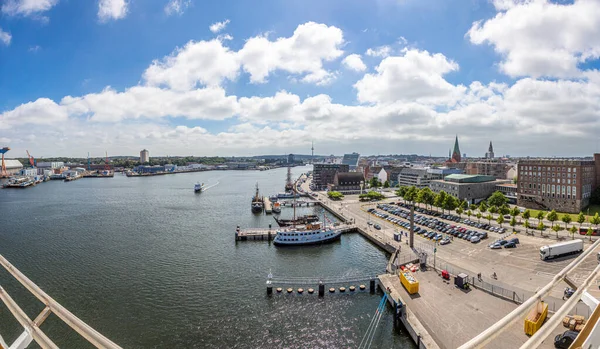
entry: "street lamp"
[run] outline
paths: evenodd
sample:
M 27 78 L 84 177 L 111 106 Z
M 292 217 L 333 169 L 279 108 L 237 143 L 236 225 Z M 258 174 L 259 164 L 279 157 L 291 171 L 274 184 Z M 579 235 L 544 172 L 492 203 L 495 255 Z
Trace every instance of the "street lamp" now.
M 365 181 L 360 181 L 360 193 L 362 196 L 363 192 L 363 188 L 365 183 L 363 182 Z

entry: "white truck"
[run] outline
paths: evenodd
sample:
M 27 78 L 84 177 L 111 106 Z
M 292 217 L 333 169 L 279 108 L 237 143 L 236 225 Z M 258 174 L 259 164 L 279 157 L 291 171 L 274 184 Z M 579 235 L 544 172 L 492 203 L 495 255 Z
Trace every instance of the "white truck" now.
M 579 239 L 569 241 L 561 242 L 556 244 L 543 246 L 540 249 L 540 259 L 545 260 L 571 254 L 579 253 L 583 251 L 583 241 Z

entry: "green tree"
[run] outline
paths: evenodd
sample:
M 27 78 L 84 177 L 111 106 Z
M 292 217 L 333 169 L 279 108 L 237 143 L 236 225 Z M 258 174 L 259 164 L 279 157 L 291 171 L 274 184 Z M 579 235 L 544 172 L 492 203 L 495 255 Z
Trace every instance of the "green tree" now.
M 382 185 L 377 177 L 373 177 L 369 182 L 371 188 L 376 188 Z
M 557 239 L 559 238 L 558 233 L 561 229 L 559 225 L 555 225 L 557 226 L 552 226 L 552 230 L 557 233 L 556 234 Z
M 384 199 L 385 197 L 383 194 L 375 191 L 369 191 L 369 192 L 359 195 L 359 200 L 363 201 L 380 200 Z
M 471 210 L 468 210 L 466 213 L 470 221 L 470 218 L 472 215 L 473 214 Z
M 460 206 L 456 208 L 455 211 L 459 216 L 460 218 L 462 213 L 463 213 L 463 210 Z
M 514 231 L 514 228 L 517 223 L 516 218 L 513 216 L 510 221 L 509 224 L 513 229 Z
M 328 197 L 332 200 L 339 200 L 343 199 L 344 195 L 342 193 L 335 191 L 329 191 L 328 193 Z
M 472 211 L 476 211 L 478 207 L 476 204 L 471 204 L 470 206 L 469 204 L 469 209 Z
M 491 224 L 491 221 L 493 218 L 492 214 L 488 214 L 486 217 L 487 220 L 488 218 L 488 224 Z
M 494 214 L 498 213 L 498 207 L 496 206 L 490 206 L 488 210 L 489 213 Z
M 545 217 L 545 213 L 542 211 L 538 211 L 536 218 L 537 218 L 539 223 L 541 223 L 541 222 L 544 218 Z
M 480 219 L 482 218 L 482 215 L 479 211 L 476 215 L 477 219 L 478 219 L 478 223 L 480 223 Z
M 527 220 L 525 220 L 524 225 L 524 226 L 526 229 L 526 234 L 528 234 L 528 230 L 530 227 L 529 221 Z
M 589 236 L 589 240 L 591 241 L 591 238 L 593 234 L 593 230 L 591 226 L 589 228 L 588 226 L 587 234 L 585 235 Z
M 546 227 L 545 227 L 544 223 L 540 221 L 538 225 L 538 231 L 539 229 L 542 233 Z
M 518 207 L 517 208 L 516 206 L 511 209 L 509 214 L 514 218 L 518 217 L 520 215 L 520 211 Z
M 446 195 L 445 199 L 444 200 L 443 205 L 446 210 L 451 211 L 455 209 L 457 207 L 458 203 L 457 199 L 454 197 L 450 195 Z
M 565 230 L 569 229 L 568 228 L 567 225 L 572 222 L 572 217 L 568 214 L 564 214 L 561 218 L 562 222 L 566 223 L 565 224 Z
M 554 226 L 554 222 L 558 220 L 558 216 L 557 212 L 554 209 L 547 215 L 546 219 L 551 222 L 552 229 Z
M 479 211 L 483 213 L 487 212 L 488 208 L 488 206 L 485 201 L 482 201 L 479 205 L 478 210 L 479 208 Z
M 495 191 L 487 200 L 488 205 L 493 206 L 500 207 L 508 202 L 508 200 L 503 193 L 499 191 Z
M 577 221 L 579 224 L 580 229 L 582 225 L 586 220 L 586 218 L 584 214 L 582 213 L 584 212 L 580 212 L 578 216 Z
M 421 189 L 420 189 L 418 193 L 419 201 L 430 207 L 427 208 L 431 208 L 431 207 L 434 203 L 435 197 L 435 193 L 433 193 L 429 187 L 425 187 Z
M 399 197 L 403 198 L 403 200 L 406 193 L 408 187 L 404 186 L 400 186 L 396 191 L 395 194 Z
M 596 226 L 596 230 L 598 230 L 598 224 L 600 224 L 600 217 L 597 211 L 594 216 L 590 219 L 590 223 L 595 225 Z
M 499 209 L 500 214 L 503 215 L 508 215 L 511 211 L 511 209 L 507 206 L 509 205 L 503 204 Z
M 389 188 L 390 186 L 390 185 L 389 181 L 386 180 L 383 185 L 384 188 Z
M 415 201 L 417 197 L 417 190 L 415 186 L 412 186 L 407 189 L 407 190 L 404 197 L 405 200 L 410 202 L 414 204 Z
M 434 206 L 435 206 L 442 209 L 442 212 L 444 212 L 444 203 L 448 194 L 444 191 L 440 191 L 435 197 L 434 202 Z
M 497 221 L 497 222 L 502 228 L 502 224 L 504 223 L 504 217 L 501 215 L 499 215 L 496 221 Z
M 578 231 L 577 227 L 573 226 L 572 225 L 570 229 L 569 230 L 570 233 L 573 241 L 574 238 L 574 234 Z
M 463 211 L 463 212 L 467 210 L 469 206 L 467 201 L 466 200 L 462 200 L 464 201 L 461 201 L 459 207 L 460 205 L 460 207 Z

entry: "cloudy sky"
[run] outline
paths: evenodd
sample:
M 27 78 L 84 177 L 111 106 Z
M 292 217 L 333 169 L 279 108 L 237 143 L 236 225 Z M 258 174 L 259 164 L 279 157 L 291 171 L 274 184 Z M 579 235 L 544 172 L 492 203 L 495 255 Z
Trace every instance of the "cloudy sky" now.
M 600 150 L 600 0 L 309 0 L 297 1 L 263 0 L 248 1 L 150 0 L 0 0 L 0 146 L 11 146 L 11 157 L 24 157 L 26 148 L 36 157 L 103 155 L 135 155 L 144 147 L 153 155 L 240 155 L 308 153 L 313 140 L 317 154 L 338 154 L 355 151 L 365 154 L 413 153 L 444 156 L 458 134 L 462 151 L 469 156 L 483 156 L 491 139 L 497 154 L 544 156 L 584 156 Z

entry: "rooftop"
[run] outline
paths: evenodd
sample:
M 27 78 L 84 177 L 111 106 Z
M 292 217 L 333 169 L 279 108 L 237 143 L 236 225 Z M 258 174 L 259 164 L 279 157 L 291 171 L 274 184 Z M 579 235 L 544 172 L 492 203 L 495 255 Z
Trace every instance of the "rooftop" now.
M 456 174 L 452 174 L 444 177 L 444 181 L 454 182 L 461 183 L 477 183 L 495 181 L 495 177 L 491 176 L 481 175 L 476 175 Z

